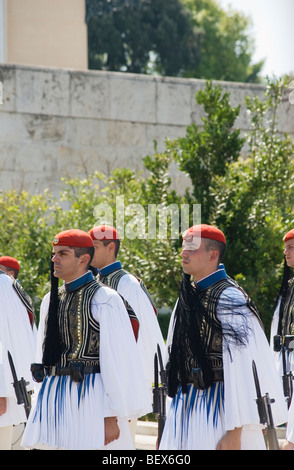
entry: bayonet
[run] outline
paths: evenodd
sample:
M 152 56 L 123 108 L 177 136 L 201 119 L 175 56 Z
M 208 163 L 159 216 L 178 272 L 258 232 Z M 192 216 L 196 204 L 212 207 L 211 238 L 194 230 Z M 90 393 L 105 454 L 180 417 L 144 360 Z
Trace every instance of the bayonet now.
M 154 378 L 153 397 L 153 412 L 158 414 L 159 412 L 159 392 L 158 373 L 158 360 L 157 353 L 155 353 L 154 358 Z
M 166 388 L 166 372 L 164 368 L 163 363 L 162 356 L 159 344 L 157 344 L 157 351 L 160 368 L 160 376 L 161 382 L 164 388 L 165 386 Z
M 9 351 L 8 352 L 8 357 L 11 370 L 13 379 L 13 384 L 18 405 L 23 404 L 25 409 L 26 417 L 28 418 L 31 408 L 31 404 L 29 395 L 26 388 L 29 383 L 29 382 L 24 381 L 26 380 L 22 377 L 19 381 L 18 379 L 12 357 Z
M 158 416 L 158 447 L 161 440 L 166 418 L 166 373 L 164 369 L 163 364 L 161 352 L 159 345 L 157 345 L 157 352 L 154 357 L 154 378 L 153 401 L 153 410 Z M 158 378 L 158 373 L 160 376 L 160 384 Z M 158 361 L 159 365 L 160 370 L 158 370 Z

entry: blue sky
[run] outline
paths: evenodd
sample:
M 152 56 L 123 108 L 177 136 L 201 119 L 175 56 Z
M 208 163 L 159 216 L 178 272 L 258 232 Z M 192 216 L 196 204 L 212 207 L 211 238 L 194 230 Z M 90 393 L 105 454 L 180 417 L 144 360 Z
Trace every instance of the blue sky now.
M 255 53 L 253 57 L 254 63 L 261 59 L 266 59 L 264 67 L 262 71 L 262 75 L 276 76 L 278 77 L 284 74 L 290 74 L 294 75 L 294 0 L 218 0 L 219 3 L 226 11 L 230 5 L 237 10 L 243 12 L 251 17 L 253 22 L 252 35 L 255 40 Z

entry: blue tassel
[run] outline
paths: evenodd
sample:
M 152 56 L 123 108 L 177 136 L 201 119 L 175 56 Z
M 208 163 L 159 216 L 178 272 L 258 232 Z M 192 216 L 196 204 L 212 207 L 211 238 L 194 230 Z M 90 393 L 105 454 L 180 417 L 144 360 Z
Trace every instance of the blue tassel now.
M 177 394 L 174 398 L 171 405 L 175 417 L 177 413 L 180 403 L 182 403 L 181 419 L 180 428 L 181 426 L 180 433 L 183 441 L 188 432 L 191 419 L 195 413 L 206 413 L 208 423 L 211 413 L 213 413 L 213 426 L 217 428 L 218 422 L 223 412 L 224 394 L 224 386 L 222 382 L 215 383 L 205 391 L 198 390 L 193 385 L 189 384 L 187 394 L 183 394 L 180 386 Z M 174 431 L 176 436 L 177 428 L 177 423 L 175 419 L 175 427 Z

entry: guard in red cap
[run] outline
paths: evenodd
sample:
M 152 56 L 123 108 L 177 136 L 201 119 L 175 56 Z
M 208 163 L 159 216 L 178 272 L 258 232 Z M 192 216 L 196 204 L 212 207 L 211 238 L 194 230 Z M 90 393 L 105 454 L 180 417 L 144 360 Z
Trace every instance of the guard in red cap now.
M 4 272 L 5 274 L 9 276 L 14 280 L 13 287 L 16 292 L 26 307 L 30 320 L 33 329 L 36 330 L 35 316 L 33 303 L 31 298 L 26 292 L 18 280 L 18 277 L 20 269 L 20 264 L 18 260 L 12 257 L 8 256 L 2 256 L 0 259 L 0 271 Z
M 18 382 L 23 378 L 24 383 L 27 383 L 27 392 L 33 392 L 34 388 L 31 378 L 30 368 L 35 356 L 35 340 L 33 326 L 28 315 L 29 309 L 33 319 L 33 310 L 29 297 L 26 295 L 19 282 L 9 275 L 6 275 L 3 270 L 0 270 L 0 450 L 11 450 L 14 442 L 14 431 L 19 430 L 18 425 L 22 429 L 27 418 L 24 405 L 20 403 L 21 399 L 19 393 L 16 397 L 15 389 L 12 385 L 14 379 L 8 358 L 8 350 L 12 358 L 17 374 Z M 29 406 L 25 409 L 28 411 Z
M 123 268 L 121 263 L 117 258 L 120 247 L 120 240 L 118 232 L 115 228 L 109 225 L 100 225 L 92 228 L 89 232 L 93 240 L 95 250 L 95 254 L 92 261 L 92 267 L 99 269 L 99 277 L 100 281 L 116 290 L 127 302 L 131 307 L 139 321 L 140 328 L 137 342 L 138 352 L 145 378 L 147 388 L 150 398 L 150 413 L 152 410 L 152 386 L 154 379 L 154 356 L 157 351 L 157 344 L 163 352 L 165 345 L 157 318 L 155 305 L 149 293 L 142 280 L 138 278 Z
M 294 280 L 292 272 L 294 265 L 294 228 L 285 234 L 283 238 L 284 246 L 284 268 L 283 277 L 278 297 L 277 303 L 272 320 L 271 331 L 271 343 L 274 351 L 274 355 L 277 369 L 283 382 L 284 392 L 289 408 L 289 414 L 286 436 L 286 440 L 283 445 L 283 449 L 290 450 L 294 450 L 294 422 L 293 389 L 294 359 Z
M 18 260 L 12 257 L 8 256 L 2 256 L 0 259 L 0 270 L 13 279 L 13 287 L 16 292 L 25 306 L 26 306 L 32 328 L 36 330 L 35 316 L 33 303 L 31 298 L 26 292 L 18 280 L 18 277 L 20 269 L 20 264 Z
M 172 399 L 159 448 L 161 451 L 170 450 L 209 450 L 266 449 L 256 403 L 256 394 L 252 366 L 252 359 L 256 362 L 262 389 L 267 391 L 275 400 L 272 410 L 276 424 L 282 424 L 287 415 L 280 379 L 274 365 L 271 352 L 256 308 L 245 292 L 226 274 L 225 267 L 221 263 L 226 247 L 226 239 L 222 231 L 211 225 L 200 224 L 189 228 L 183 235 L 183 248 L 181 254 L 183 269 L 183 276 L 179 297 L 170 321 L 167 343 L 168 366 L 167 371 L 168 394 Z
M 6 274 L 11 276 L 16 279 L 18 278 L 19 273 L 20 269 L 20 265 L 17 259 L 14 258 L 9 256 L 4 256 L 0 257 L 0 270 L 4 271 Z
M 136 344 L 127 311 L 120 296 L 113 290 L 96 281 L 93 276 L 90 266 L 94 252 L 93 241 L 89 234 L 80 230 L 67 230 L 56 235 L 53 240 L 52 275 L 52 285 L 51 292 L 45 296 L 41 305 L 37 356 L 40 362 L 31 365 L 34 379 L 42 384 L 27 424 L 22 441 L 22 447 L 79 450 L 112 449 L 134 449 L 128 425 L 129 418 L 147 413 L 148 397 L 145 390 L 144 379 L 137 356 Z M 63 280 L 63 286 L 58 286 L 58 279 Z
M 181 255 L 182 259 L 183 271 L 188 274 L 193 276 L 195 281 L 203 278 L 215 271 L 216 265 L 217 267 L 225 253 L 226 247 L 226 240 L 224 234 L 218 228 L 208 225 L 202 224 L 204 225 L 195 225 L 183 233 L 183 242 Z M 206 240 L 206 242 L 201 244 L 202 240 Z

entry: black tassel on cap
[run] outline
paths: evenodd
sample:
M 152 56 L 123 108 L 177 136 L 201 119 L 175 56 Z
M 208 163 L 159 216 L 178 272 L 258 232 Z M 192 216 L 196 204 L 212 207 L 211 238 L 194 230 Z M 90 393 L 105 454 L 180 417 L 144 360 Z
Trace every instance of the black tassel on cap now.
M 59 337 L 58 312 L 59 301 L 58 290 L 58 278 L 54 276 L 54 264 L 51 260 L 51 284 L 50 301 L 44 342 L 43 353 L 43 364 L 46 366 L 54 366 L 59 362 L 61 353 L 61 347 Z

